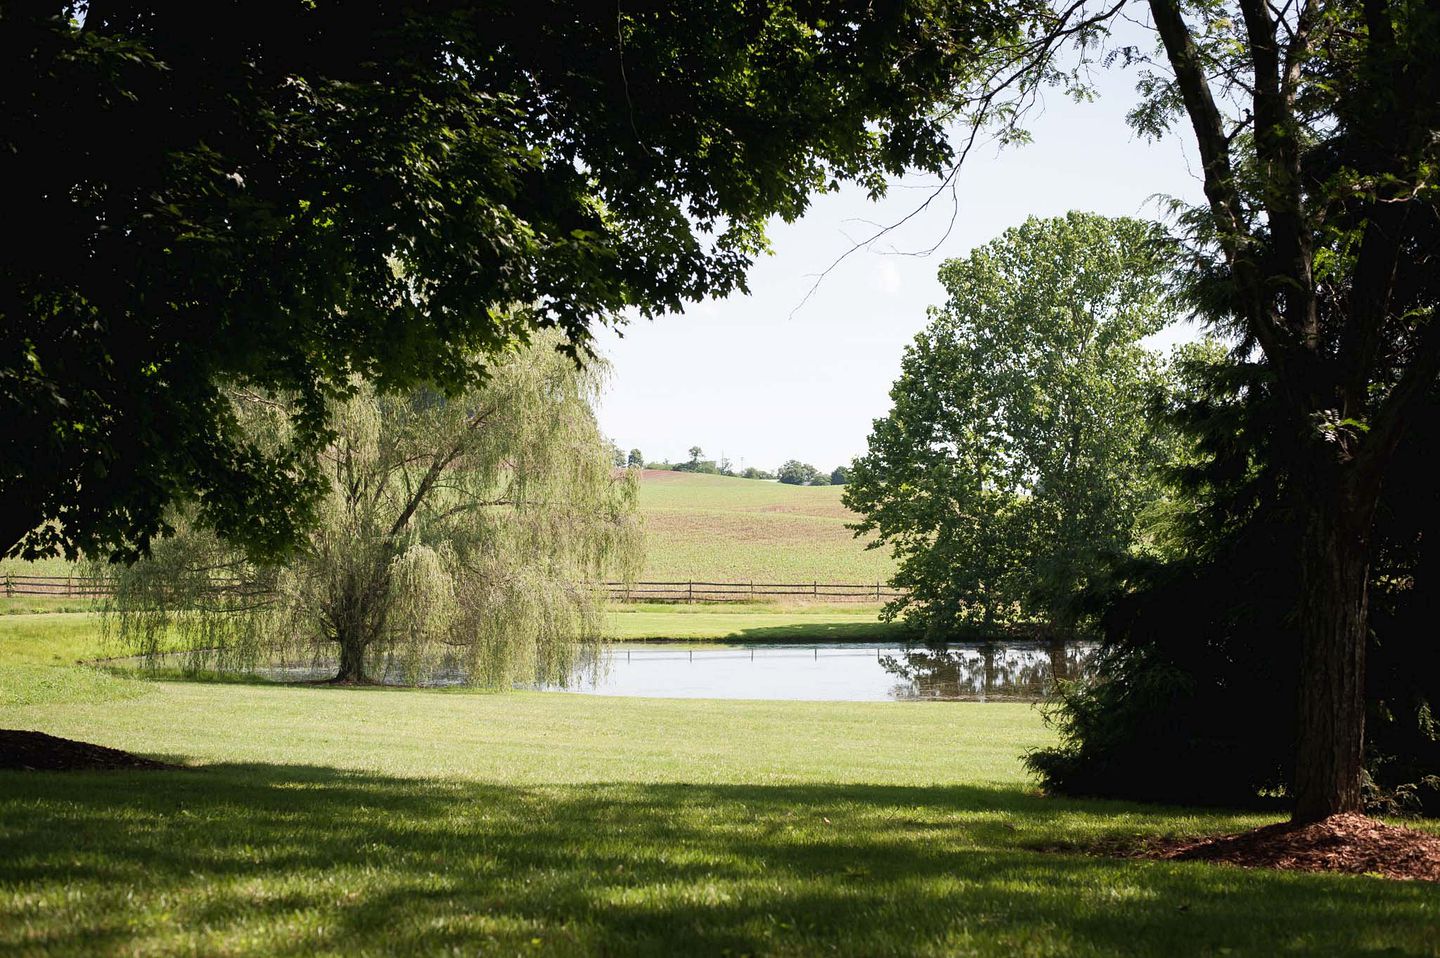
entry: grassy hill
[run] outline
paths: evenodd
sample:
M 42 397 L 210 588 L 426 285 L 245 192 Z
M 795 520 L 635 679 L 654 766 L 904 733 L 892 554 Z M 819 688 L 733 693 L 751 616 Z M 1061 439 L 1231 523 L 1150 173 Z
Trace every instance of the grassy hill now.
M 799 487 L 767 481 L 646 469 L 641 476 L 640 503 L 647 529 L 647 560 L 642 579 L 654 581 L 718 581 L 871 583 L 888 579 L 895 567 L 886 549 L 870 550 L 844 526 L 857 518 L 839 502 L 843 487 Z M 66 575 L 72 568 L 62 560 L 30 563 L 0 560 L 0 574 Z
M 757 480 L 646 469 L 641 478 L 640 506 L 647 523 L 647 560 L 643 579 L 661 580 L 804 582 L 810 581 L 863 583 L 887 579 L 895 568 L 887 550 L 869 550 L 845 526 L 857 518 L 839 502 L 843 487 L 802 487 Z

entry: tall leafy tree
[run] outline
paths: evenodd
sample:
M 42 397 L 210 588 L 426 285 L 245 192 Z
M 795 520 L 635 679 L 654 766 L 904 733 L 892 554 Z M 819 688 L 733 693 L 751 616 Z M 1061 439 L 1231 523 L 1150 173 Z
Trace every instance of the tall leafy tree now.
M 389 392 L 429 382 L 453 394 L 481 381 L 488 356 L 542 327 L 562 330 L 567 353 L 584 356 L 594 324 L 678 310 L 684 301 L 741 289 L 770 217 L 797 218 L 813 193 L 849 181 L 880 194 L 887 177 L 909 168 L 939 170 L 952 158 L 939 105 L 974 66 L 977 48 L 1015 29 L 1016 18 L 951 0 L 624 4 L 610 2 L 459 0 L 404 5 L 376 0 L 221 0 L 197 9 L 175 0 L 54 0 L 0 5 L 0 187 L 11 248 L 0 264 L 0 552 L 25 556 L 143 553 L 164 528 L 167 505 L 183 499 L 226 538 L 265 556 L 293 544 L 324 486 L 315 457 L 328 441 L 326 403 L 346 400 L 360 377 Z M 235 385 L 291 394 L 292 441 L 265 448 L 248 439 L 225 391 Z
M 1024 140 L 1024 116 L 1049 84 L 1088 97 L 1090 68 L 1103 61 L 1139 66 L 1139 102 L 1130 116 L 1138 131 L 1155 137 L 1183 128 L 1198 150 L 1205 203 L 1181 214 L 1190 235 L 1197 303 L 1265 360 L 1286 414 L 1274 442 L 1295 477 L 1293 516 L 1302 530 L 1293 558 L 1304 575 L 1295 611 L 1302 633 L 1293 810 L 1298 821 L 1361 808 L 1365 730 L 1365 667 L 1376 512 L 1383 484 L 1440 372 L 1440 325 L 1435 321 L 1440 240 L 1440 18 L 1433 3 L 1392 0 L 1100 0 L 1050 5 L 1039 11 L 1013 0 L 1004 7 L 1028 20 L 1023 41 L 1002 43 L 975 83 L 957 93 L 955 110 L 975 133 L 994 124 L 1003 140 Z M 1149 30 L 1154 44 L 1116 45 L 1108 28 L 1123 17 L 1132 29 Z
M 1165 411 L 1182 449 L 1169 481 L 1162 550 L 1125 564 L 1103 602 L 1104 642 L 1091 679 L 1066 686 L 1052 715 L 1060 733 L 1057 745 L 1026 757 L 1056 792 L 1182 803 L 1274 804 L 1294 787 L 1300 641 L 1296 609 L 1302 581 L 1293 559 L 1303 528 L 1294 522 L 1294 477 L 1275 437 L 1287 416 L 1268 366 L 1257 358 L 1238 362 L 1215 344 L 1188 344 L 1172 364 L 1174 384 Z M 1388 473 L 1378 512 L 1370 587 L 1373 605 L 1367 672 L 1367 808 L 1440 814 L 1440 734 L 1431 705 L 1440 698 L 1440 655 L 1433 629 L 1440 597 L 1434 584 L 1440 569 L 1440 492 L 1434 481 L 1434 461 L 1440 453 L 1440 390 L 1433 390 L 1411 438 Z
M 1102 557 L 1130 549 L 1138 514 L 1155 497 L 1158 438 L 1147 411 L 1160 377 L 1159 360 L 1139 343 L 1168 320 L 1162 259 L 1153 226 L 1139 221 L 1072 212 L 1063 218 L 1028 221 L 961 259 L 946 261 L 939 275 L 950 296 L 904 354 L 888 417 L 875 421 L 867 453 L 853 462 L 843 501 L 863 516 L 856 533 L 876 533 L 874 547 L 890 546 L 900 563 L 894 582 L 906 591 L 886 612 L 909 614 L 940 634 L 964 627 L 992 630 L 1023 625 L 1063 634 L 1072 630 L 1071 602 L 1096 574 Z
M 205 527 L 180 522 L 181 531 L 158 544 L 150 560 L 107 568 L 115 585 L 112 618 L 122 640 L 151 655 L 180 637 L 194 667 L 242 668 L 266 660 L 336 662 L 336 680 L 361 683 L 384 675 L 419 680 L 442 666 L 477 684 L 566 679 L 577 650 L 600 637 L 604 594 L 593 583 L 635 572 L 641 549 L 634 476 L 613 477 L 608 447 L 591 412 L 600 369 L 594 362 L 583 372 L 554 349 L 557 334 L 547 334 L 535 345 L 496 364 L 486 384 L 449 398 L 432 389 L 385 396 L 362 384 L 334 408 L 329 426 L 334 438 L 321 455 L 324 490 L 315 524 L 285 565 L 256 565 Z M 275 442 L 287 427 L 284 405 L 264 395 L 238 397 L 247 432 L 261 445 Z
M 1264 353 L 1287 415 L 1282 443 L 1296 480 L 1293 490 L 1301 514 L 1299 617 L 1301 629 L 1298 742 L 1294 784 L 1296 818 L 1309 819 L 1359 808 L 1362 800 L 1368 595 L 1375 516 L 1383 481 L 1440 369 L 1440 325 L 1435 322 L 1440 231 L 1440 57 L 1440 16 L 1431 4 L 1309 1 L 1277 9 L 1259 0 L 1239 0 L 1225 21 L 1209 8 L 1187 15 L 1181 0 L 1151 0 L 1151 12 L 1173 74 L 1163 88 L 1173 110 L 1188 120 L 1199 147 L 1208 203 L 1198 223 L 1215 274 L 1201 277 L 1212 303 Z M 1241 104 L 1244 113 L 1227 117 L 1226 103 Z

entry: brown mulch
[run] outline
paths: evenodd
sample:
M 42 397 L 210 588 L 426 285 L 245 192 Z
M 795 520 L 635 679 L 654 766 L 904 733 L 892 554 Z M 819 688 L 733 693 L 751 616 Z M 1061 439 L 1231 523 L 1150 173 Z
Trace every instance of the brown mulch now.
M 1173 840 L 1148 844 L 1140 857 L 1167 860 L 1201 860 L 1251 867 L 1380 875 L 1387 878 L 1440 882 L 1440 836 L 1385 824 L 1358 813 L 1341 813 L 1317 822 L 1298 824 L 1286 822 L 1255 829 L 1241 834 L 1199 840 Z
M 65 739 L 34 731 L 0 730 L 0 770 L 153 770 L 174 769 L 180 767 L 134 755 L 121 750 Z

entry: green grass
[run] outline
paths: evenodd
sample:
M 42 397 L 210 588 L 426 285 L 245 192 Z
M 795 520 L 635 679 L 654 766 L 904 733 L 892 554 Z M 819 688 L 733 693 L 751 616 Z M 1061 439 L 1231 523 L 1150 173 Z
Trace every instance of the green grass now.
M 803 487 L 729 477 L 646 470 L 642 475 L 639 503 L 646 525 L 646 562 L 640 579 L 651 581 L 683 581 L 870 584 L 888 581 L 895 567 L 887 549 L 867 550 L 846 526 L 859 518 L 840 503 L 843 487 Z M 64 576 L 74 568 L 60 559 L 33 563 L 2 560 L 0 573 Z M 9 607 L 24 611 L 48 609 L 47 602 L 67 611 L 88 608 L 88 600 L 58 600 L 41 598 L 28 605 L 24 599 L 0 600 L 0 612 Z
M 11 615 L 0 620 L 0 668 L 22 665 L 73 665 L 81 661 L 91 660 L 118 651 L 109 648 L 102 635 L 100 616 L 92 613 L 32 613 Z
M 908 632 L 903 624 L 879 622 L 874 605 L 803 606 L 731 604 L 727 605 L 657 605 L 613 606 L 608 618 L 611 635 L 621 641 L 680 639 L 701 639 L 731 642 L 770 642 L 901 641 Z
M 88 612 L 93 610 L 97 604 L 91 598 L 56 596 L 28 596 L 0 596 L 0 615 L 19 615 L 44 612 Z
M 858 518 L 840 503 L 842 487 L 801 487 L 727 477 L 646 470 L 640 485 L 640 507 L 647 524 L 647 561 L 642 578 L 656 581 L 783 582 L 873 583 L 889 579 L 895 565 L 886 550 L 869 550 L 844 526 Z
M 1198 834 L 1257 825 L 1257 816 L 1042 798 L 1019 763 L 1024 751 L 1051 740 L 1033 708 L 1012 704 L 723 702 L 117 680 L 91 697 L 0 706 L 0 727 L 34 728 L 184 762 L 192 768 L 160 773 L 0 773 L 0 953 L 23 955 L 598 954 L 1111 955 L 1440 954 L 1440 888 L 1368 878 L 1253 872 L 1197 863 L 1135 862 L 1039 849 L 1162 834 Z M 82 623 L 50 615 L 40 629 L 55 624 L 59 651 L 20 650 L 19 639 L 0 642 L 0 665 L 70 672 L 44 663 L 83 647 Z
M 38 576 L 57 576 L 62 577 L 78 573 L 78 566 L 62 558 L 47 559 L 35 561 L 5 558 L 0 560 L 0 582 L 7 575 Z

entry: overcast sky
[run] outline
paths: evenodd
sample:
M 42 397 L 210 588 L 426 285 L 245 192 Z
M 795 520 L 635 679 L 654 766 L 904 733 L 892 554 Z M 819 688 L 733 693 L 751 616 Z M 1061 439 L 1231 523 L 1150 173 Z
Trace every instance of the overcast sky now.
M 1035 141 L 1026 147 L 976 149 L 959 180 L 959 214 L 946 237 L 953 206 L 947 198 L 873 246 L 852 255 L 801 305 L 816 276 L 870 229 L 860 220 L 891 224 L 921 204 L 930 191 L 917 181 L 903 184 L 880 204 L 870 204 L 858 190 L 818 198 L 801 222 L 772 226 L 774 253 L 753 267 L 749 294 L 692 306 L 685 315 L 629 324 L 622 337 L 603 333 L 600 347 L 613 363 L 614 376 L 599 412 L 602 429 L 624 448 L 640 447 L 647 460 L 684 460 L 689 446 L 700 445 L 709 459 L 725 455 L 735 463 L 770 469 L 792 457 L 828 470 L 864 452 L 872 420 L 889 412 L 889 394 L 905 346 L 926 325 L 926 308 L 944 301 L 936 273 L 943 259 L 963 255 L 1032 215 L 1053 216 L 1075 209 L 1112 215 L 1159 216 L 1156 194 L 1197 201 L 1203 198 L 1192 148 L 1179 135 L 1157 145 L 1141 141 L 1125 126 L 1124 115 L 1134 102 L 1133 77 L 1118 69 L 1099 76 L 1103 96 L 1096 103 L 1076 104 L 1058 94 L 1048 97 L 1043 115 L 1028 124 Z M 1161 335 L 1161 345 L 1192 335 L 1182 328 Z M 896 255 L 930 248 L 943 238 L 930 256 Z

